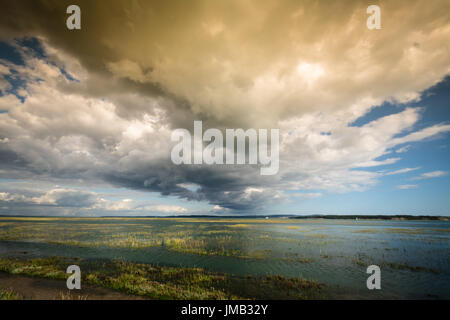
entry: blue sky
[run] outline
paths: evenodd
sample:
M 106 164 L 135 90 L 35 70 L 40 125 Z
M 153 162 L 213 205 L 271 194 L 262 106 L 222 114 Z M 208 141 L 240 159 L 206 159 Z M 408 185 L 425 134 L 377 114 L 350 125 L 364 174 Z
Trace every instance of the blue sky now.
M 442 135 L 419 142 L 408 144 L 408 151 L 399 155 L 403 158 L 395 164 L 373 168 L 372 171 L 387 170 L 393 171 L 405 168 L 414 168 L 419 167 L 419 169 L 402 174 L 382 177 L 375 187 L 363 192 L 353 192 L 346 194 L 326 194 L 319 198 L 291 204 L 285 209 L 294 212 L 300 207 L 302 213 L 315 212 L 321 214 L 333 213 L 338 214 L 403 214 L 426 215 L 450 215 L 450 175 L 420 180 L 412 180 L 423 172 L 441 171 L 450 172 L 450 137 L 447 133 Z M 438 123 L 450 123 L 450 76 L 424 92 L 420 101 L 399 105 L 387 103 L 375 108 L 370 112 L 356 121 L 354 125 L 363 124 L 389 114 L 398 112 L 407 107 L 418 107 L 423 108 L 420 121 L 415 125 L 417 129 Z M 410 189 L 398 189 L 399 185 L 416 185 L 417 187 Z
M 450 215 L 450 160 L 450 136 L 448 132 L 419 142 L 402 145 L 394 151 L 406 147 L 406 151 L 397 154 L 402 160 L 392 164 L 367 169 L 376 172 L 385 170 L 390 171 L 400 170 L 404 168 L 418 168 L 409 172 L 382 177 L 374 187 L 362 192 L 356 191 L 343 194 L 339 193 L 324 193 L 319 197 L 311 199 L 292 200 L 280 207 L 278 212 L 297 214 L 401 214 L 424 215 Z M 427 126 L 442 123 L 448 124 L 450 120 L 450 77 L 447 77 L 435 85 L 421 93 L 421 98 L 417 101 L 403 104 L 383 103 L 355 121 L 352 125 L 361 126 L 381 117 L 397 113 L 409 107 L 422 109 L 420 121 L 415 124 L 414 129 L 422 129 Z M 433 178 L 417 179 L 423 172 L 443 171 L 442 176 Z M 390 154 L 380 158 L 380 160 L 393 156 Z M 321 193 L 321 190 L 313 190 L 308 192 Z M 398 186 L 410 186 L 410 188 L 402 189 Z

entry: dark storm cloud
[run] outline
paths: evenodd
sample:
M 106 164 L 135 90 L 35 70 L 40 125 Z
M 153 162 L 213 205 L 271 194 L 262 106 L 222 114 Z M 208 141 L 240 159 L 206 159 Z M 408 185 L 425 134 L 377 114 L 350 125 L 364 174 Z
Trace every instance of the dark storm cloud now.
M 173 123 L 187 127 L 193 118 L 207 120 L 215 127 L 231 126 L 262 127 L 273 125 L 279 120 L 318 110 L 332 112 L 370 99 L 377 100 L 389 97 L 404 100 L 434 83 L 448 72 L 448 51 L 441 45 L 447 34 L 450 6 L 448 0 L 435 1 L 431 9 L 424 1 L 399 1 L 382 3 L 383 17 L 383 32 L 372 33 L 365 28 L 366 3 L 362 1 L 331 2 L 327 1 L 212 1 L 206 0 L 188 1 L 107 1 L 78 1 L 82 14 L 82 30 L 72 31 L 65 28 L 66 10 L 71 1 L 10 1 L 5 3 L 0 14 L 1 35 L 6 38 L 34 35 L 44 37 L 49 44 L 75 57 L 92 75 L 86 79 L 84 92 L 99 96 L 133 91 L 141 95 L 163 98 Z M 131 106 L 123 106 L 121 114 L 137 111 Z M 367 106 L 352 115 L 357 117 L 368 108 Z M 111 75 L 120 79 L 112 81 Z M 396 69 L 395 73 L 385 72 Z

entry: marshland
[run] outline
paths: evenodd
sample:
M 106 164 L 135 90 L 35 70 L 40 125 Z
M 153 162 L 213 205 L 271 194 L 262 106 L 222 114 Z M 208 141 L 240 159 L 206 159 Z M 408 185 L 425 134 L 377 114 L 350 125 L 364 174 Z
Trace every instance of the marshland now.
M 419 298 L 450 299 L 450 221 L 343 220 L 270 218 L 102 218 L 0 217 L 0 271 L 8 274 L 57 279 L 67 279 L 66 269 L 69 264 L 78 264 L 82 272 L 82 283 L 100 286 L 133 295 L 156 299 L 352 299 L 414 299 Z M 381 269 L 381 290 L 368 290 L 366 286 L 367 275 L 366 270 L 369 265 L 378 265 Z M 12 298 L 21 296 L 4 289 L 1 297 Z

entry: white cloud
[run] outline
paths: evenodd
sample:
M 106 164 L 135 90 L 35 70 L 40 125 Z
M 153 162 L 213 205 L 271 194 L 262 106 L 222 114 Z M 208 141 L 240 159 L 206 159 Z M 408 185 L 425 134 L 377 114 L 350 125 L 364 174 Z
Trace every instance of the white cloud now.
M 398 153 L 404 153 L 408 151 L 410 151 L 408 150 L 412 147 L 410 145 L 406 145 L 406 146 L 401 147 L 396 150 L 395 152 Z
M 437 135 L 443 133 L 450 131 L 450 125 L 447 125 L 441 124 L 439 125 L 435 125 L 416 132 L 414 132 L 403 137 L 394 139 L 391 142 L 393 146 L 400 144 L 412 142 L 422 141 L 423 140 Z
M 407 184 L 405 185 L 398 185 L 397 188 L 400 189 L 406 190 L 409 189 L 413 189 L 418 188 L 418 185 Z
M 157 204 L 152 204 L 127 198 L 115 200 L 104 199 L 100 194 L 94 192 L 75 189 L 57 187 L 46 191 L 42 195 L 32 196 L 18 193 L 0 192 L 0 203 L 8 205 L 21 206 L 25 206 L 34 205 L 32 206 L 54 207 L 61 212 L 67 209 L 70 214 L 82 212 L 86 215 L 90 212 L 99 212 L 103 214 L 111 213 L 116 214 L 134 214 L 132 213 L 165 214 L 170 213 L 177 214 L 190 212 L 185 208 L 177 205 Z M 33 192 L 41 192 L 39 189 Z
M 448 174 L 448 172 L 444 171 L 432 171 L 434 172 L 430 172 L 424 173 L 419 176 L 411 178 L 411 180 L 420 180 L 432 178 L 440 177 L 444 176 Z
M 397 170 L 384 173 L 384 175 L 393 175 L 405 173 L 413 171 L 420 169 L 420 167 L 416 167 L 412 168 L 405 168 Z
M 322 196 L 322 193 L 296 193 L 292 194 L 293 197 L 305 199 L 313 199 L 318 198 Z
M 29 196 L 21 194 L 0 193 L 0 201 L 12 203 L 42 205 L 49 206 L 72 207 L 89 208 L 95 205 L 98 200 L 95 193 L 89 191 L 85 191 L 73 189 L 56 188 L 47 191 L 43 194 L 39 196 Z
M 186 213 L 189 211 L 185 208 L 180 206 L 172 205 L 151 205 L 153 206 L 149 206 L 139 207 L 138 210 L 141 211 L 146 211 L 150 213 L 155 213 L 153 212 L 162 213 L 173 213 L 175 214 Z
M 369 167 L 385 165 L 392 164 L 402 159 L 400 158 L 389 158 L 381 161 L 377 161 L 373 160 L 356 164 L 355 167 Z

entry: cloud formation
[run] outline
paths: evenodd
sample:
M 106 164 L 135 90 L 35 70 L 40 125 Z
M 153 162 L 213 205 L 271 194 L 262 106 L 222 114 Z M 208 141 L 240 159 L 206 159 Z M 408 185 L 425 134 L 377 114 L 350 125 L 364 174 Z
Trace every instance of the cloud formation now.
M 421 176 L 414 177 L 410 180 L 421 180 L 425 179 L 441 177 L 446 175 L 449 173 L 445 171 L 434 171 L 432 172 L 427 172 L 420 175 Z
M 319 197 L 324 192 L 341 193 L 371 189 L 383 176 L 409 172 L 417 168 L 405 168 L 385 173 L 371 169 L 398 163 L 413 143 L 445 134 L 450 128 L 447 123 L 437 123 L 421 129 L 416 128 L 422 113 L 421 108 L 401 108 L 397 111 L 357 126 L 353 123 L 384 102 L 401 105 L 420 100 L 423 91 L 440 81 L 450 73 L 450 52 L 445 44 L 450 37 L 450 3 L 446 0 L 427 3 L 420 1 L 399 1 L 382 3 L 382 31 L 371 31 L 365 28 L 365 3 L 354 1 L 331 3 L 327 1 L 168 1 L 110 1 L 106 6 L 97 1 L 79 1 L 82 12 L 82 31 L 70 31 L 65 28 L 67 2 L 25 1 L 5 3 L 0 16 L 0 38 L 15 47 L 22 62 L 0 59 L 0 178 L 75 182 L 87 185 L 103 184 L 210 203 L 214 211 L 250 211 L 289 200 L 288 191 L 294 191 L 294 197 L 310 199 Z M 275 177 L 261 177 L 257 166 L 177 166 L 170 163 L 171 131 L 179 127 L 192 130 L 193 120 L 202 120 L 205 128 L 280 128 L 280 172 Z M 56 190 L 44 195 L 47 204 L 76 203 L 111 210 L 115 208 L 138 209 L 126 203 L 104 204 L 90 193 L 76 195 Z M 39 39 L 41 52 L 14 39 Z M 187 212 L 173 206 L 159 206 L 160 211 Z
M 410 189 L 414 189 L 418 188 L 418 185 L 407 184 L 405 185 L 398 185 L 397 188 L 400 189 L 406 190 Z
M 58 187 L 47 190 L 16 190 L 12 192 L 0 192 L 0 213 L 16 212 L 35 215 L 58 215 L 62 211 L 68 213 L 88 216 L 97 215 L 112 215 L 116 214 L 141 215 L 170 215 L 183 214 L 189 212 L 186 208 L 175 205 L 167 205 L 159 203 L 136 201 L 127 198 L 110 200 L 106 199 L 100 194 L 94 192 L 77 189 L 70 189 Z

